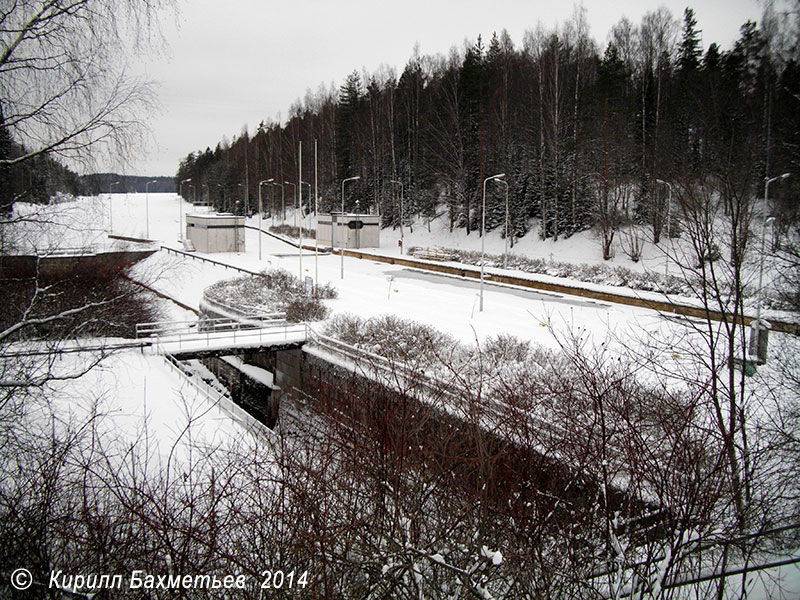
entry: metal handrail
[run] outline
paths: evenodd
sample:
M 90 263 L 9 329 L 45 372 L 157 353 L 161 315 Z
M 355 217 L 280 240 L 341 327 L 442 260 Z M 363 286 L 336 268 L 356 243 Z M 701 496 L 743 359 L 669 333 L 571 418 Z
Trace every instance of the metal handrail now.
M 261 273 L 235 266 L 187 252 L 161 245 L 159 249 L 164 250 L 168 253 L 172 252 L 173 253 L 196 260 L 209 263 L 229 269 L 251 275 L 259 275 Z
M 234 328 L 222 331 L 194 331 L 187 333 L 180 333 L 163 336 L 155 336 L 154 346 L 166 353 L 166 347 L 174 348 L 177 343 L 177 351 L 182 351 L 186 345 L 193 342 L 204 341 L 206 346 L 211 346 L 212 340 L 229 342 L 224 346 L 233 345 L 248 344 L 256 341 L 260 342 L 280 340 L 280 333 L 284 334 L 282 339 L 288 341 L 290 334 L 295 335 L 302 332 L 302 340 L 296 340 L 304 342 L 307 338 L 307 329 L 305 323 L 295 324 L 284 323 L 280 325 L 276 325 L 268 327 L 240 328 Z
M 142 323 L 137 323 L 135 327 L 136 338 L 185 333 L 213 331 L 228 331 L 236 329 L 254 329 L 282 325 L 286 323 L 281 313 L 275 313 L 276 318 L 263 318 L 256 316 L 238 319 L 223 317 L 210 319 L 185 321 L 162 321 Z

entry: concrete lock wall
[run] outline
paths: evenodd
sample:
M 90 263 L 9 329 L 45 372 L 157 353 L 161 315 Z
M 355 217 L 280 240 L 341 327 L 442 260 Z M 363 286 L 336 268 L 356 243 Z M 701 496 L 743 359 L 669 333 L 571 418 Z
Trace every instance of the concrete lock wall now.
M 205 253 L 230 252 L 245 252 L 245 217 L 225 214 L 192 214 L 186 215 L 186 236 L 192 243 L 197 251 Z
M 22 255 L 0 255 L 0 274 L 4 277 L 40 277 L 46 280 L 52 279 L 72 277 L 89 273 L 108 275 L 118 272 L 153 254 L 156 250 L 150 248 L 142 250 L 117 251 L 94 253 L 88 253 L 84 255 L 44 256 Z
M 278 418 L 279 398 L 278 390 L 253 379 L 220 357 L 207 357 L 200 360 L 225 386 L 229 391 L 233 401 L 257 420 L 270 428 L 274 427 Z
M 331 213 L 326 215 L 319 215 L 317 226 L 317 243 L 322 246 L 341 247 L 350 249 L 365 248 L 380 248 L 380 216 L 372 215 L 341 213 Z M 336 231 L 334 240 L 333 231 L 334 227 Z

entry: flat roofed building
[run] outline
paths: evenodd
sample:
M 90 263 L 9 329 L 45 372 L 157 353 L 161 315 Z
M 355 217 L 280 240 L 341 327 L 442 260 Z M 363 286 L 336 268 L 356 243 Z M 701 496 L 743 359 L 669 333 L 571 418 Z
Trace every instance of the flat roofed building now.
M 232 252 L 245 252 L 245 217 L 224 213 L 213 213 L 209 214 L 186 214 L 186 236 L 192 243 L 197 251 L 207 253 Z
M 368 215 L 333 212 L 326 214 L 320 214 L 317 223 L 317 241 L 320 246 L 341 247 L 349 249 L 366 248 L 380 248 L 380 215 Z

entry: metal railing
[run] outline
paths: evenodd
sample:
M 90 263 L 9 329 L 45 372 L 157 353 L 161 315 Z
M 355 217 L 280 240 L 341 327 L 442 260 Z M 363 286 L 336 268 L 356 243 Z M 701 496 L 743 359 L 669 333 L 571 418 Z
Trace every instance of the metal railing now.
M 235 306 L 210 297 L 205 291 L 200 304 L 201 312 L 206 313 L 227 315 L 234 315 L 230 318 L 248 321 L 280 321 L 285 320 L 285 312 L 260 312 L 261 307 L 245 304 L 240 301 Z
M 158 248 L 167 252 L 186 257 L 191 259 L 209 263 L 239 272 L 251 275 L 260 275 L 260 273 L 243 268 L 231 265 L 191 253 L 179 250 L 162 245 Z
M 224 392 L 214 389 L 197 376 L 190 376 L 178 360 L 169 354 L 165 354 L 164 359 L 168 366 L 181 377 L 181 379 L 215 406 L 232 419 L 236 421 L 246 429 L 257 436 L 264 436 L 274 439 L 277 435 L 274 431 L 259 421 L 238 405 Z
M 255 317 L 251 319 L 220 318 L 201 320 L 173 321 L 165 321 L 137 323 L 135 327 L 136 338 L 193 333 L 211 331 L 228 331 L 240 329 L 250 329 L 277 324 L 282 321 L 269 319 L 263 320 Z
M 453 391 L 463 387 L 464 381 L 448 382 L 441 378 L 409 365 L 401 360 L 393 360 L 356 347 L 336 339 L 320 334 L 308 326 L 308 339 L 332 354 L 350 362 L 365 375 L 373 378 L 402 392 L 416 394 L 421 398 L 430 401 L 437 399 L 442 402 L 441 406 L 450 413 L 462 416 L 471 408 L 464 405 L 465 396 Z M 479 404 L 481 424 L 490 431 L 500 427 L 510 419 L 527 421 L 534 427 L 554 435 L 566 436 L 570 433 L 557 424 L 523 409 L 513 406 L 496 398 L 489 398 Z M 516 439 L 520 444 L 525 445 L 524 440 Z

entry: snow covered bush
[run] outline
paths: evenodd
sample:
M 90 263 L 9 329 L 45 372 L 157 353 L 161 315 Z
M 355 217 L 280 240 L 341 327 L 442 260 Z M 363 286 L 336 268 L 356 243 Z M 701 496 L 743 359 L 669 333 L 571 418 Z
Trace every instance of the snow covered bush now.
M 233 312 L 255 315 L 262 314 L 286 313 L 286 319 L 295 322 L 324 319 L 329 312 L 321 300 L 335 298 L 337 294 L 336 288 L 329 284 L 318 286 L 309 291 L 298 278 L 282 269 L 271 269 L 254 276 L 246 276 L 220 281 L 208 287 L 204 292 L 204 298 L 223 306 L 230 307 Z
M 326 326 L 325 334 L 361 349 L 394 360 L 401 360 L 408 363 L 415 363 L 422 360 L 429 361 L 434 354 L 446 355 L 452 358 L 464 352 L 455 338 L 432 327 L 412 320 L 403 319 L 393 315 L 384 315 L 367 319 L 351 314 L 346 313 L 334 316 Z

